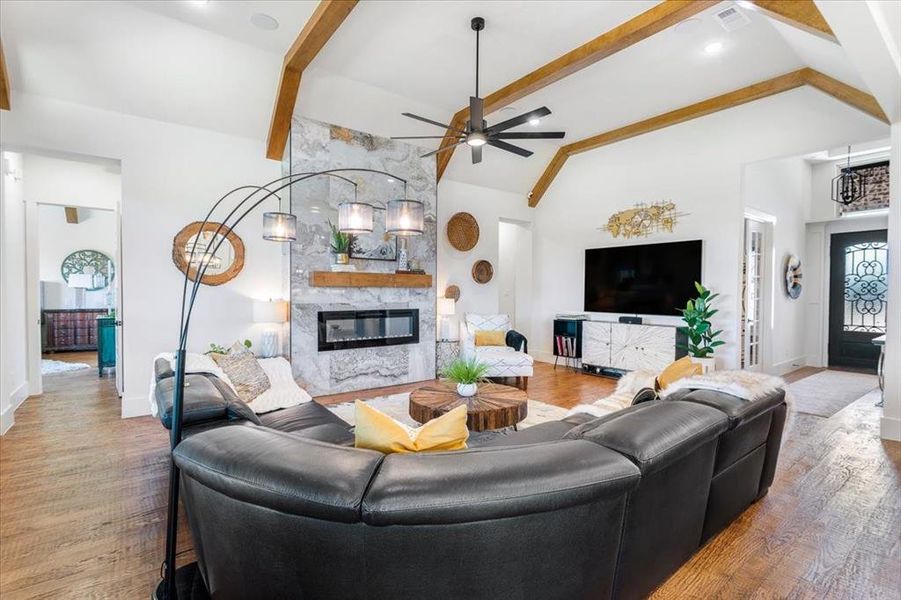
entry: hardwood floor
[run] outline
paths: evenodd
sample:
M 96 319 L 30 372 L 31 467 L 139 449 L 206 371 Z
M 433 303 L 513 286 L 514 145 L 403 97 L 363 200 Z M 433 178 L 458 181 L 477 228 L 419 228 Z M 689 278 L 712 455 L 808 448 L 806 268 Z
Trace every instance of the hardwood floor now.
M 16 425 L 0 441 L 0 596 L 5 600 L 24 598 L 146 598 L 156 582 L 163 553 L 167 470 L 167 436 L 158 422 L 149 417 L 121 420 L 113 382 L 92 370 L 44 377 L 44 395 L 28 399 L 15 413 Z M 700 551 L 654 594 L 654 598 L 899 598 L 901 572 L 901 444 L 880 441 L 875 397 L 864 397 L 828 419 L 790 412 L 776 479 L 770 493 Z M 605 396 L 615 383 L 539 363 L 528 389 L 531 398 L 568 407 Z M 330 403 L 400 391 L 411 385 L 359 394 L 326 397 L 318 400 Z M 183 517 L 179 548 L 180 563 L 194 560 Z M 793 380 L 814 373 L 817 369 L 805 369 L 791 375 Z

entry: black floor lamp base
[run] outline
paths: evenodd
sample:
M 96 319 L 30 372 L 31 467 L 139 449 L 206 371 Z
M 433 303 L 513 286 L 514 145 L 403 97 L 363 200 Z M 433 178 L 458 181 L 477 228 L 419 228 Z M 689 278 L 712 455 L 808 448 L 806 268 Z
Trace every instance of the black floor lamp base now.
M 175 573 L 175 580 L 178 600 L 209 600 L 210 596 L 206 589 L 201 575 L 196 562 L 192 562 L 177 569 Z M 166 597 L 165 585 L 166 583 L 164 579 L 158 585 L 151 596 L 151 600 L 171 600 Z

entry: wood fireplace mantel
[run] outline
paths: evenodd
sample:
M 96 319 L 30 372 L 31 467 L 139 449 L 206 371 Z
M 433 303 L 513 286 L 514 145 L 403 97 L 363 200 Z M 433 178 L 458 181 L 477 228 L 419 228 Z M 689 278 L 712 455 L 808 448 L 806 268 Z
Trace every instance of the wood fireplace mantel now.
M 427 274 L 386 273 L 374 272 L 347 272 L 311 271 L 309 277 L 310 287 L 356 287 L 360 288 L 369 287 L 404 288 L 428 288 L 432 286 L 432 276 Z

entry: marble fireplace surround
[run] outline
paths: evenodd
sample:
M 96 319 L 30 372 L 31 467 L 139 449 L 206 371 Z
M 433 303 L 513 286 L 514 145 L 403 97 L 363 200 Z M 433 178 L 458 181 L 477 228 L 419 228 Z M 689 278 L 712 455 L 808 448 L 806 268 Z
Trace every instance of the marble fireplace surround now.
M 297 241 L 290 247 L 291 359 L 295 378 L 314 396 L 395 385 L 432 379 L 435 375 L 436 295 L 434 288 L 318 287 L 310 285 L 310 272 L 328 270 L 333 261 L 329 248 L 329 220 L 336 224 L 338 203 L 352 198 L 353 186 L 345 181 L 323 176 L 290 187 L 290 206 L 298 221 Z M 421 149 L 408 144 L 294 116 L 285 172 L 306 172 L 342 168 L 366 168 L 386 171 L 408 180 L 407 196 L 425 203 L 425 233 L 407 238 L 408 257 L 420 263 L 427 274 L 436 275 L 437 244 L 435 160 L 420 158 Z M 419 309 L 419 343 L 390 346 L 318 351 L 318 313 L 324 311 Z M 358 200 L 381 206 L 388 200 L 402 197 L 403 185 L 382 175 L 341 173 L 357 183 Z M 396 261 L 350 259 L 359 272 L 394 273 Z M 369 246 L 387 241 L 383 236 L 367 240 Z M 375 211 L 375 220 L 384 223 L 385 211 Z

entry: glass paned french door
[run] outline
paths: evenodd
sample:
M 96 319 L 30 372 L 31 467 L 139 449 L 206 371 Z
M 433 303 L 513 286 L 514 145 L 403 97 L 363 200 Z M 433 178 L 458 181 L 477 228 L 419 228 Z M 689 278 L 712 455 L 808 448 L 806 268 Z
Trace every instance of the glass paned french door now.
M 885 334 L 886 328 L 888 278 L 888 255 L 887 232 L 882 230 L 831 235 L 830 257 L 829 365 L 870 369 L 875 369 L 880 349 L 872 344 L 872 338 Z
M 742 332 L 741 365 L 743 369 L 760 371 L 761 365 L 763 303 L 765 240 L 765 225 L 757 220 L 745 219 L 743 270 L 742 318 Z

